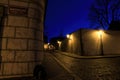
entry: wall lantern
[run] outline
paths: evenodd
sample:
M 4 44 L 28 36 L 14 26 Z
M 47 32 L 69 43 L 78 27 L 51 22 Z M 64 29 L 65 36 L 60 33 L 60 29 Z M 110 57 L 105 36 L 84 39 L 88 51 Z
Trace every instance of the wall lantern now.
M 68 34 L 66 35 L 67 39 L 71 40 L 72 39 L 72 35 Z
M 69 40 L 70 36 L 68 33 L 66 36 Z
M 98 32 L 99 36 L 102 36 L 103 32 L 103 30 L 99 30 Z
M 57 41 L 58 44 L 61 44 L 61 41 Z

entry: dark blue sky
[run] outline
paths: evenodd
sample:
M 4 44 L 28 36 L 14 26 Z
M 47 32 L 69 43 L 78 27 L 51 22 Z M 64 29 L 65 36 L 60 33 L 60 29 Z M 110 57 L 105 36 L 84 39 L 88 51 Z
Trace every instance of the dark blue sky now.
M 94 1 L 92 0 L 48 0 L 47 10 L 46 12 L 45 27 L 45 32 L 47 32 L 47 34 L 49 37 L 49 38 L 58 36 L 58 34 L 59 36 L 62 31 L 63 35 L 65 35 L 74 31 L 81 28 L 89 28 L 89 22 L 87 18 L 88 18 L 88 16 L 89 8 L 91 4 Z

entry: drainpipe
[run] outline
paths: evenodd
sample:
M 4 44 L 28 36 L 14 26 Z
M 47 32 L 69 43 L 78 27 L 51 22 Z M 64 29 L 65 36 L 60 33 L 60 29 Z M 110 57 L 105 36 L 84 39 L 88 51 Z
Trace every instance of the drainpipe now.
M 84 54 L 84 50 L 83 43 L 82 34 L 82 30 L 80 28 L 80 44 L 81 52 L 81 56 L 85 55 Z

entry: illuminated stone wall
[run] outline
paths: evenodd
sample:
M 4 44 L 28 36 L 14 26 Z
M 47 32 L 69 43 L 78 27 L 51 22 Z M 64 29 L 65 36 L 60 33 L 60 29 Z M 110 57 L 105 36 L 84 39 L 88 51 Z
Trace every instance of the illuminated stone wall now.
M 23 76 L 34 73 L 33 72 L 34 66 L 37 64 L 41 64 L 43 59 L 43 27 L 45 7 L 45 0 L 0 0 L 0 5 L 5 7 L 4 11 L 4 15 L 2 17 L 2 22 L 0 26 L 1 27 L 2 25 L 1 32 L 1 36 L 0 34 L 1 40 L 1 51 L 0 53 L 1 57 L 1 61 L 0 78 L 8 77 L 11 76 L 11 77 L 18 76 Z
M 102 45 L 103 50 L 103 54 L 106 55 L 115 55 L 120 54 L 120 44 L 119 46 L 120 42 L 120 31 L 103 31 L 102 36 L 102 40 L 101 42 L 99 31 L 97 30 L 88 30 L 83 29 L 82 31 L 81 29 L 81 33 L 80 30 L 74 32 L 69 35 L 71 36 L 70 39 L 67 39 L 63 41 L 61 47 L 62 47 L 62 51 L 68 52 L 74 54 L 82 55 L 82 54 L 86 56 L 94 55 L 95 56 L 101 55 L 101 43 L 103 46 Z M 80 37 L 80 33 L 82 38 L 82 41 L 81 41 Z M 82 48 L 81 47 L 83 47 L 83 53 L 81 52 Z M 84 46 L 81 46 L 81 43 L 82 42 L 83 45 Z

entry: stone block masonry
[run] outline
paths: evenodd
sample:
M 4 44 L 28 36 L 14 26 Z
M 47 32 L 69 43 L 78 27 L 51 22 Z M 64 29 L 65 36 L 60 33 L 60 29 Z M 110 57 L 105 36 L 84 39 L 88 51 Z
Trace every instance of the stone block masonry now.
M 6 9 L 2 12 L 5 14 L 1 17 L 0 18 L 3 21 L 1 22 L 0 23 L 1 30 L 0 39 L 0 47 L 1 49 L 0 54 L 1 58 L 0 69 L 0 78 L 9 77 L 9 76 L 12 77 L 30 75 L 33 73 L 33 70 L 36 64 L 41 63 L 42 63 L 43 57 L 43 29 L 45 6 L 46 0 L 0 0 L 0 6 L 6 7 L 4 8 Z

